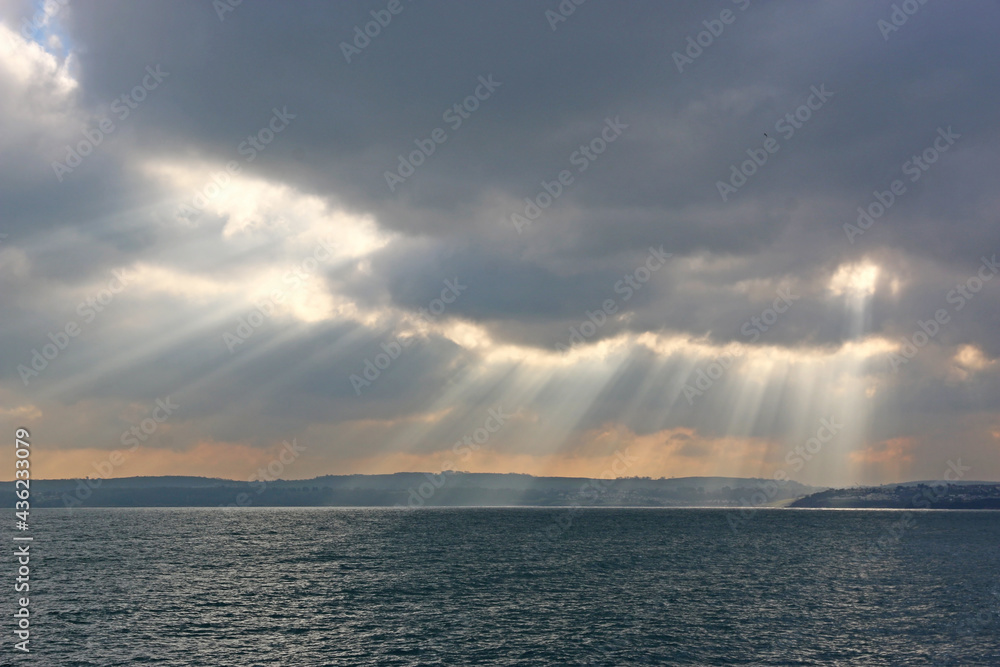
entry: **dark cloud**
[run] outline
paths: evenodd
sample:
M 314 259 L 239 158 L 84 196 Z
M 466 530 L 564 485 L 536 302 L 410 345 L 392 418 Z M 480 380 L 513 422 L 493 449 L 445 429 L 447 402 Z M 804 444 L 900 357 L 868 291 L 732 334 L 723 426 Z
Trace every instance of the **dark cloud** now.
M 346 63 L 343 48 L 385 3 L 298 3 L 295 8 L 247 0 L 220 18 L 210 2 L 70 3 L 33 36 L 49 50 L 0 68 L 2 146 L 0 274 L 6 282 L 0 376 L 12 392 L 71 404 L 85 399 L 147 401 L 167 391 L 188 391 L 212 438 L 258 440 L 308 424 L 417 414 L 457 375 L 489 364 L 489 350 L 458 345 L 446 328 L 474 324 L 494 344 L 553 351 L 610 298 L 617 308 L 581 346 L 645 333 L 718 345 L 737 342 L 814 355 L 872 335 L 898 341 L 934 312 L 1000 248 L 993 180 L 999 166 L 993 57 L 998 8 L 990 2 L 925 5 L 886 40 L 876 23 L 890 15 L 893 3 L 586 3 L 553 29 L 545 14 L 558 4 L 409 2 Z M 924 414 L 932 404 L 957 419 L 965 412 L 991 410 L 992 367 L 954 387 L 938 386 L 961 346 L 973 346 L 988 360 L 1000 356 L 997 281 L 985 286 L 901 375 L 923 380 L 905 383 L 876 364 L 849 368 L 881 383 L 870 408 Z M 315 318 L 283 314 L 261 327 L 238 355 L 230 355 L 220 336 L 248 311 L 254 279 L 302 261 L 314 215 L 295 208 L 309 196 L 327 205 L 322 232 L 348 244 L 357 234 L 332 213 L 371 218 L 384 239 L 363 251 L 349 252 L 321 266 L 324 288 L 363 309 Z M 700 414 L 727 410 L 738 386 L 693 406 L 681 399 L 669 424 L 658 413 L 651 386 L 671 392 L 709 359 L 687 350 L 664 358 L 638 346 L 608 379 L 580 429 L 628 416 L 637 434 L 677 424 L 725 435 L 727 428 Z M 118 267 L 154 267 L 163 285 L 137 287 L 76 340 L 35 387 L 22 385 L 16 367 L 73 315 L 77 302 Z M 177 210 L 230 160 L 239 163 L 244 183 L 229 203 L 181 221 Z M 347 377 L 403 330 L 419 340 L 382 380 L 358 398 Z M 831 290 L 831 280 L 843 267 L 869 264 L 880 268 L 864 304 Z M 52 166 L 107 117 L 116 128 L 60 182 Z M 454 278 L 469 288 L 423 333 L 412 330 L 413 318 Z M 906 188 L 864 233 L 849 237 L 844 228 L 899 178 Z M 736 18 L 679 72 L 674 58 L 725 8 Z M 126 119 L 118 119 L 113 105 L 157 66 L 169 74 Z M 644 263 L 651 246 L 673 257 L 626 300 L 616 286 Z M 295 116 L 251 162 L 240 145 L 267 128 L 275 109 Z M 745 327 L 773 305 L 781 288 L 796 294 L 793 306 L 752 340 Z M 431 140 L 435 150 L 392 190 L 384 174 Z M 716 184 L 754 155 L 767 161 L 723 200 Z M 547 190 L 559 194 L 520 234 L 510 217 Z M 28 2 L 0 2 L 0 22 L 15 31 L 35 10 Z M 792 417 L 760 418 L 744 432 L 760 437 L 796 427 Z M 912 166 L 948 127 L 958 137 L 918 172 Z M 622 129 L 591 158 L 580 158 L 610 123 Z M 879 416 L 871 431 L 888 438 L 899 423 Z M 773 385 L 763 403 L 794 394 L 797 387 Z M 263 203 L 264 182 L 292 188 Z M 457 120 L 447 110 L 470 99 L 476 108 Z M 812 101 L 808 121 L 781 121 Z M 250 403 L 261 407 L 253 417 L 225 418 Z M 231 228 L 239 215 L 251 223 L 243 230 Z M 833 92 L 816 107 L 816 90 Z M 764 132 L 779 148 L 766 153 Z M 555 187 L 564 169 L 573 182 Z

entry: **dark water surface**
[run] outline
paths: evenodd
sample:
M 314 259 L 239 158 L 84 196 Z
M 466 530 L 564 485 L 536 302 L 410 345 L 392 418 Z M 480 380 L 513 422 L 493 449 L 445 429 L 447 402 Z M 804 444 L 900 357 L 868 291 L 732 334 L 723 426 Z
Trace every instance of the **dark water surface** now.
M 735 532 L 726 520 L 735 510 L 669 509 L 272 509 L 85 509 L 32 511 L 32 653 L 26 660 L 12 651 L 14 558 L 6 558 L 10 584 L 0 602 L 5 624 L 2 664 L 75 665 L 639 665 L 1000 665 L 1000 512 L 917 511 L 896 541 L 902 511 L 759 511 Z M 2 538 L 11 545 L 11 531 L 5 526 Z

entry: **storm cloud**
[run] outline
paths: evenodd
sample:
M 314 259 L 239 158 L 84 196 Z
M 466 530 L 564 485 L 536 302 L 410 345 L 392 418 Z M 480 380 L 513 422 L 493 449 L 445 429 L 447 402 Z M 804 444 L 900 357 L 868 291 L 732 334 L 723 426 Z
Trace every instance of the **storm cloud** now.
M 180 473 L 243 477 L 248 464 L 294 437 L 309 447 L 288 476 L 435 468 L 450 460 L 453 444 L 500 405 L 513 416 L 464 469 L 561 474 L 599 473 L 619 447 L 642 451 L 635 475 L 767 474 L 831 416 L 847 425 L 795 478 L 825 484 L 937 477 L 949 459 L 962 458 L 977 478 L 1000 479 L 1000 297 L 997 174 L 1000 169 L 994 3 L 842 2 L 585 3 L 321 2 L 51 2 L 0 1 L 0 308 L 0 424 L 27 426 L 50 453 L 40 474 L 81 477 L 166 395 L 181 405 L 113 474 Z

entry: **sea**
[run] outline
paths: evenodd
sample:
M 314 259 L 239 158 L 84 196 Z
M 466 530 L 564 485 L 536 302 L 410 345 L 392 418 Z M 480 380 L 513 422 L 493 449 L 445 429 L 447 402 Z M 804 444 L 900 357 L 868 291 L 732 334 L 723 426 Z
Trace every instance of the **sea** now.
M 4 628 L 0 664 L 60 666 L 483 665 L 1000 665 L 1000 513 L 993 511 L 596 508 L 249 508 L 32 510 L 30 532 L 30 654 L 14 650 L 16 560 L 8 547 L 0 603 Z M 4 525 L 1 536 L 11 546 L 15 531 Z

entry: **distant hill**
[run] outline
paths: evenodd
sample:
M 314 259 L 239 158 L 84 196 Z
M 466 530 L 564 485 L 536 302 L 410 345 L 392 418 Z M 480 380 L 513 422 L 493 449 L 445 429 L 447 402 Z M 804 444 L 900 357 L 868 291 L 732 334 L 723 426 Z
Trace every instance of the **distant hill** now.
M 1000 509 L 1000 483 L 994 482 L 961 481 L 957 482 L 933 481 L 922 481 L 869 487 L 857 487 L 842 489 L 828 489 L 795 500 L 788 506 L 800 508 L 898 508 L 921 509 Z
M 31 507 L 188 507 L 211 506 L 348 506 L 352 507 L 421 506 L 650 506 L 674 507 L 705 506 L 727 507 L 784 504 L 820 490 L 790 480 L 780 485 L 770 480 L 753 478 L 701 477 L 658 479 L 632 477 L 607 480 L 583 478 L 542 477 L 518 474 L 472 473 L 447 471 L 439 474 L 421 473 L 324 476 L 308 480 L 284 480 L 245 482 L 197 477 L 137 477 L 109 479 L 32 480 L 31 485 Z M 5 493 L 13 490 L 13 482 L 0 482 Z

